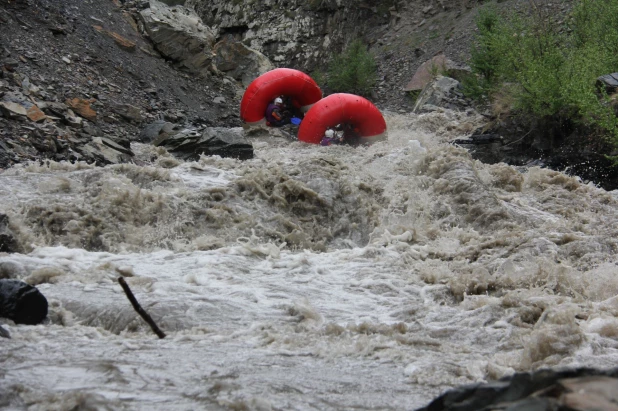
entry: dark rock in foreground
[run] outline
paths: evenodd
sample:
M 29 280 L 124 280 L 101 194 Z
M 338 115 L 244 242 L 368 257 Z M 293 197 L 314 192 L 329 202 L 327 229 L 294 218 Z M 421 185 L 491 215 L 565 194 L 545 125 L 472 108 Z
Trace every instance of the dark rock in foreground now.
M 503 378 L 498 381 L 485 384 L 475 384 L 452 389 L 434 400 L 427 406 L 416 411 L 496 411 L 500 410 L 517 411 L 593 411 L 608 411 L 618 409 L 618 369 L 608 370 L 600 370 L 584 368 L 564 371 L 541 370 L 531 373 L 519 373 L 512 376 Z
M 18 280 L 4 279 L 0 281 L 0 317 L 11 319 L 18 324 L 24 324 L 33 325 L 38 324 L 44 320 L 47 316 L 48 310 L 48 303 L 46 298 L 34 287 L 28 284 Z
M 198 160 L 201 154 L 208 155 L 218 155 L 222 157 L 229 157 L 244 160 L 254 158 L 253 146 L 246 139 L 242 133 L 242 129 L 232 129 L 216 127 L 207 128 L 201 133 L 194 129 L 186 129 L 174 135 L 162 134 L 152 142 L 156 146 L 163 146 L 169 151 L 177 157 L 187 161 L 194 161 Z

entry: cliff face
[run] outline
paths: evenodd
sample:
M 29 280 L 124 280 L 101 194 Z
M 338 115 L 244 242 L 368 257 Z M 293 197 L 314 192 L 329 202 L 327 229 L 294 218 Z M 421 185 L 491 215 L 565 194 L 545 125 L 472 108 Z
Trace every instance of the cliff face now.
M 181 4 L 196 11 L 206 26 L 213 30 L 217 40 L 235 41 L 264 55 L 276 67 L 291 67 L 311 74 L 317 69 L 326 70 L 333 54 L 340 53 L 349 42 L 360 38 L 375 56 L 378 67 L 378 82 L 372 100 L 385 108 L 411 110 L 414 102 L 402 88 L 409 82 L 417 68 L 436 53 L 443 52 L 452 60 L 464 62 L 467 57 L 473 29 L 475 10 L 485 0 L 388 0 L 384 1 L 368 0 L 208 0 L 163 0 L 168 4 Z M 499 7 L 511 7 L 511 3 L 521 3 L 529 0 L 503 0 Z
M 352 0 L 267 0 L 263 1 L 187 0 L 186 5 L 195 8 L 205 24 L 218 32 L 218 38 L 222 39 L 230 35 L 247 46 L 263 53 L 277 66 L 285 66 L 311 71 L 329 59 L 333 51 L 340 51 L 345 43 L 351 39 L 362 37 L 370 41 L 377 39 L 380 33 L 384 31 L 397 7 L 394 1 L 390 0 L 382 2 L 375 1 L 362 3 Z

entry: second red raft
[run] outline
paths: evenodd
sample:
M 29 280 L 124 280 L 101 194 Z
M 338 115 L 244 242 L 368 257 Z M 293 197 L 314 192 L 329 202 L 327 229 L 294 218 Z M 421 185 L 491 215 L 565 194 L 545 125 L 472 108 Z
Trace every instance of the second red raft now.
M 344 93 L 336 93 L 323 98 L 312 106 L 306 114 L 299 128 L 298 139 L 308 143 L 319 144 L 327 129 L 332 128 L 339 124 L 346 123 L 353 125 L 361 137 L 361 143 L 372 143 L 386 139 L 386 123 L 380 111 L 368 100 L 360 96 Z

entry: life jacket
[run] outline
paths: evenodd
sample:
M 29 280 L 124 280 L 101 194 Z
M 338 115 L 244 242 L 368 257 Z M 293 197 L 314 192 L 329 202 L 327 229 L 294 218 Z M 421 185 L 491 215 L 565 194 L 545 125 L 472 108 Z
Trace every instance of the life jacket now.
M 272 103 L 267 106 L 265 117 L 268 125 L 273 126 L 278 126 L 282 125 L 283 118 L 280 107 L 273 103 Z
M 321 139 L 320 145 L 325 146 L 327 146 L 335 144 L 339 144 L 339 140 L 335 137 L 330 138 L 325 136 Z

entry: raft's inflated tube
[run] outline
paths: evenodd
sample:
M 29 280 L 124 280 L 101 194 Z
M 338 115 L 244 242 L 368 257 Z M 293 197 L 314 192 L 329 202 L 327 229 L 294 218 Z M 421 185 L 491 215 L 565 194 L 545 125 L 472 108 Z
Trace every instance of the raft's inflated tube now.
M 322 98 L 322 91 L 312 78 L 306 74 L 297 70 L 286 68 L 279 68 L 270 71 L 256 78 L 248 87 L 245 92 L 241 101 L 240 110 L 240 118 L 246 123 L 250 125 L 260 123 L 265 121 L 265 112 L 268 105 L 275 98 L 281 95 L 289 96 L 298 103 L 302 111 L 306 112 L 311 106 Z
M 386 139 L 386 123 L 381 113 L 371 102 L 364 98 L 356 95 L 344 93 L 337 93 L 325 97 L 315 104 L 311 108 L 306 114 L 299 128 L 298 139 L 308 143 L 319 144 L 327 128 L 332 128 L 341 123 L 348 123 L 353 125 L 358 131 L 361 137 L 361 143 L 372 143 Z

